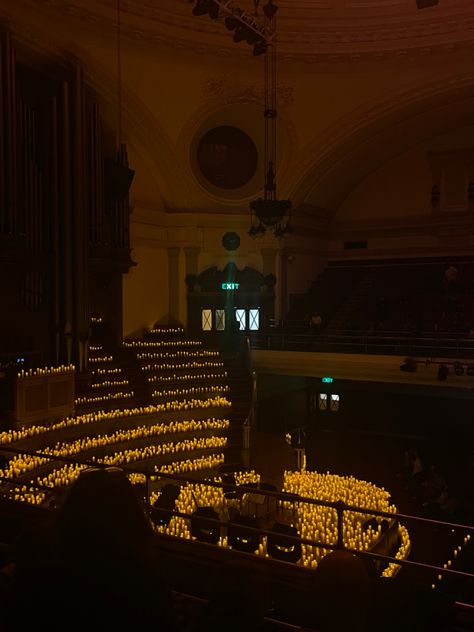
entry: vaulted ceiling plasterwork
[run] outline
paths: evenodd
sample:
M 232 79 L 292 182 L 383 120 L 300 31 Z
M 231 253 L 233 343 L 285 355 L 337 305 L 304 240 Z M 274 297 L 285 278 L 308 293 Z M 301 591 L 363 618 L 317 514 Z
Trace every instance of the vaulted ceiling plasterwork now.
M 232 103 L 256 103 L 263 106 L 264 102 L 264 89 L 262 85 L 244 83 L 237 81 L 229 74 L 223 74 L 217 77 L 209 77 L 204 84 L 202 93 L 204 100 L 223 104 Z M 277 91 L 278 105 L 283 108 L 287 107 L 293 103 L 293 87 L 278 82 Z
M 353 1 L 347 0 L 280 0 L 278 39 L 280 50 L 285 61 L 304 60 L 312 62 L 324 61 L 328 62 L 393 59 L 410 55 L 427 54 L 440 48 L 445 52 L 474 43 L 474 3 L 470 0 L 440 0 L 439 6 L 419 12 L 414 0 L 394 0 L 389 3 L 378 0 Z M 248 58 L 248 46 L 235 44 L 222 23 L 212 21 L 207 17 L 194 17 L 191 13 L 191 4 L 186 0 L 121 0 L 123 36 L 150 43 L 203 54 L 207 53 Z M 92 27 L 110 32 L 114 32 L 116 0 L 42 0 L 42 9 L 57 12 L 72 19 L 80 20 Z M 235 5 L 252 10 L 254 0 L 236 0 Z M 26 4 L 39 6 L 37 0 L 21 0 Z

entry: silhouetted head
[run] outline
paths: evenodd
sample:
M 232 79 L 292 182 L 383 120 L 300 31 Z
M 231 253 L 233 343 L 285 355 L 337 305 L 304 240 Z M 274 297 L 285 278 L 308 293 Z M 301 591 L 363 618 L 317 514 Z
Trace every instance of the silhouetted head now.
M 356 556 L 345 551 L 334 551 L 323 558 L 320 562 L 315 573 L 315 598 L 317 602 L 323 630 L 333 632 L 345 632 L 349 629 L 353 632 L 358 632 L 364 630 L 366 617 L 371 595 L 371 586 L 366 567 L 363 561 Z
M 71 556 L 82 556 L 106 559 L 117 559 L 136 554 L 145 554 L 153 533 L 151 526 L 129 481 L 123 471 L 117 468 L 91 468 L 84 471 L 72 486 L 59 514 L 57 525 L 60 549 Z

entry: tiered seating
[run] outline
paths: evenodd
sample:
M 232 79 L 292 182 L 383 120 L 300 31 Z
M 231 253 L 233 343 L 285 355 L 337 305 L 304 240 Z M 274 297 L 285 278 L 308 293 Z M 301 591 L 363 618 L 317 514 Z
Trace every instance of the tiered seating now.
M 470 261 L 456 261 L 457 280 L 449 283 L 446 278 L 446 271 L 451 264 L 450 260 L 396 260 L 387 262 L 361 262 L 343 264 L 339 263 L 329 264 L 310 289 L 306 297 L 294 297 L 291 318 L 302 320 L 313 312 L 320 312 L 323 320 L 322 330 L 334 330 L 410 332 L 420 334 L 424 332 L 467 334 L 474 326 L 474 300 L 471 295 L 474 285 L 474 263 Z
M 193 397 L 198 399 L 227 394 L 230 387 L 226 384 L 227 374 L 218 351 L 203 349 L 201 341 L 185 340 L 183 329 L 179 335 L 177 328 L 172 328 L 169 334 L 169 328 L 156 328 L 145 333 L 144 340 L 128 340 L 123 343 L 124 348 L 132 351 L 148 387 L 149 396 L 153 402 L 179 401 L 185 398 Z
M 75 401 L 77 413 L 81 413 L 98 408 L 104 409 L 110 409 L 129 405 L 133 403 L 134 393 L 130 386 L 129 381 L 111 352 L 105 350 L 102 345 L 92 344 L 89 348 L 89 363 L 91 380 L 87 387 L 78 392 Z
M 230 404 L 227 398 L 226 373 L 217 353 L 203 349 L 200 342 L 185 340 L 183 331 L 172 328 L 151 332 L 142 340 L 130 340 L 123 343 L 125 354 L 105 352 L 101 345 L 92 345 L 90 361 L 91 383 L 88 391 L 78 396 L 78 407 L 82 413 L 65 420 L 7 431 L 0 434 L 0 443 L 25 451 L 41 451 L 43 455 L 129 467 L 146 467 L 149 472 L 176 472 L 213 471 L 223 463 L 229 425 L 228 415 Z M 46 489 L 60 490 L 75 480 L 84 466 L 77 464 L 56 462 L 45 457 L 24 455 L 13 456 L 4 468 L 2 476 L 23 480 L 38 486 L 37 490 L 7 485 L 8 495 L 15 499 L 41 505 L 50 495 Z M 143 383 L 148 389 L 148 402 L 138 406 L 131 382 L 137 377 L 129 374 L 129 366 L 125 361 L 134 357 Z

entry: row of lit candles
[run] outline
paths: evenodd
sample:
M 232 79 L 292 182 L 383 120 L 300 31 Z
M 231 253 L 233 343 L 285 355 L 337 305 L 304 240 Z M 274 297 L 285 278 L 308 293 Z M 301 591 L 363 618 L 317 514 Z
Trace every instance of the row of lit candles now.
M 92 389 L 97 389 L 111 387 L 122 386 L 130 384 L 128 383 L 130 382 L 126 379 L 122 379 L 124 380 L 106 380 L 101 382 L 97 382 L 90 385 Z
M 192 432 L 196 433 L 208 430 L 219 431 L 227 430 L 229 426 L 229 420 L 223 419 L 210 418 L 205 420 L 175 421 L 147 426 L 141 426 L 129 429 L 120 429 L 110 434 L 94 436 L 85 436 L 72 441 L 58 442 L 53 446 L 47 446 L 40 449 L 42 453 L 57 457 L 72 457 L 85 451 L 119 443 L 125 443 L 136 440 L 152 437 Z M 2 472 L 0 468 L 0 476 L 7 478 L 16 478 L 50 461 L 51 460 L 47 458 L 21 454 L 13 457 Z
M 471 534 L 467 534 L 463 539 L 463 545 L 458 545 L 453 551 L 453 556 L 454 560 L 449 559 L 446 563 L 443 564 L 443 568 L 446 570 L 451 568 L 459 553 L 461 553 L 463 546 L 466 546 L 469 542 L 471 538 Z M 443 580 L 443 575 L 439 574 L 436 579 L 440 582 Z M 435 588 L 435 585 L 433 583 L 432 588 Z
M 220 393 L 227 392 L 231 389 L 226 384 L 221 386 L 216 386 L 194 387 L 183 389 L 174 389 L 162 391 L 154 391 L 152 395 L 154 397 L 163 397 L 178 396 L 197 395 L 207 393 Z
M 180 327 L 155 327 L 153 328 L 148 330 L 149 333 L 156 334 L 183 334 L 184 332 L 184 328 Z
M 133 391 L 126 392 L 120 391 L 118 392 L 110 392 L 99 395 L 89 396 L 82 396 L 75 399 L 75 405 L 97 403 L 119 399 L 127 399 L 135 397 Z
M 58 422 L 50 424 L 48 423 L 26 427 L 18 430 L 14 429 L 4 431 L 0 433 L 0 445 L 10 444 L 24 439 L 49 432 L 54 432 L 69 427 L 99 422 L 114 419 L 123 419 L 149 415 L 158 413 L 203 408 L 229 408 L 232 404 L 224 397 L 217 396 L 203 400 L 189 400 L 122 409 L 116 409 L 109 411 L 96 411 L 75 417 L 69 417 Z
M 227 441 L 226 437 L 200 437 L 174 443 L 172 442 L 121 451 L 99 458 L 92 457 L 91 461 L 97 463 L 118 466 L 169 454 L 177 454 L 181 452 L 187 452 L 208 449 L 216 449 L 225 447 Z M 32 486 L 36 485 L 56 489 L 66 487 L 75 481 L 86 466 L 78 464 L 67 464 L 59 468 L 53 470 L 46 475 L 31 481 Z M 48 460 L 41 457 L 30 457 L 37 465 L 42 465 Z M 155 471 L 165 471 L 160 468 L 168 466 L 155 466 Z
M 148 348 L 171 347 L 195 347 L 203 345 L 201 341 L 191 340 L 165 341 L 155 341 L 135 340 L 130 341 L 125 341 L 122 343 L 124 347 L 129 348 Z
M 227 371 L 223 371 L 219 373 L 207 373 L 195 374 L 197 373 L 190 374 L 178 375 L 176 374 L 165 376 L 154 375 L 147 378 L 150 383 L 158 382 L 187 381 L 191 380 L 194 381 L 205 380 L 209 380 L 214 379 L 219 380 L 227 378 Z
M 150 459 L 159 456 L 164 456 L 170 454 L 174 454 L 199 450 L 225 448 L 227 441 L 227 437 L 210 436 L 212 437 L 195 437 L 192 439 L 184 439 L 180 441 L 156 444 L 119 451 L 111 455 L 107 455 L 98 459 L 98 462 L 117 466 Z
M 108 435 L 87 436 L 71 441 L 58 442 L 52 447 L 48 446 L 41 448 L 41 453 L 59 457 L 71 457 L 87 450 L 92 450 L 117 443 L 124 443 L 144 438 L 166 435 L 171 435 L 189 432 L 201 432 L 207 430 L 221 431 L 229 429 L 229 420 L 212 418 L 186 421 L 173 421 L 169 423 L 156 424 L 152 426 L 139 426 L 138 428 L 120 429 Z M 16 478 L 50 461 L 49 459 L 42 457 L 34 457 L 24 454 L 20 454 L 11 459 L 5 469 L 0 471 L 0 476 L 7 478 Z
M 141 369 L 146 372 L 152 371 L 173 370 L 179 369 L 210 368 L 220 368 L 224 367 L 224 363 L 221 361 L 208 361 L 202 362 L 195 361 L 191 362 L 185 362 L 167 363 L 142 365 Z
M 142 352 L 136 354 L 137 359 L 141 360 L 148 359 L 178 358 L 184 357 L 186 358 L 197 357 L 201 358 L 204 357 L 218 357 L 220 353 L 213 351 L 203 350 L 195 351 L 191 351 L 185 350 L 187 351 L 164 352 L 166 353 L 154 352 Z
M 71 373 L 75 372 L 75 367 L 72 363 L 68 365 L 63 365 L 55 367 L 46 367 L 34 369 L 21 370 L 16 376 L 20 379 L 30 377 L 36 377 L 41 376 L 62 374 Z
M 121 368 L 117 367 L 113 367 L 115 368 L 97 368 L 91 371 L 92 375 L 108 375 L 119 374 L 122 372 Z
M 103 356 L 94 356 L 89 358 L 89 363 L 97 364 L 102 363 L 112 362 L 113 360 L 113 356 L 111 355 L 107 355 Z

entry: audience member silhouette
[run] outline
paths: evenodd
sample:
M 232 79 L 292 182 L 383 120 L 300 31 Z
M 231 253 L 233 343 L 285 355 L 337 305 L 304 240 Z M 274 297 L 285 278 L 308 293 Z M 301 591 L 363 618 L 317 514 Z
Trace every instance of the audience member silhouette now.
M 320 562 L 316 570 L 314 579 L 315 585 L 315 603 L 320 620 L 320 628 L 322 632 L 363 632 L 366 627 L 367 615 L 371 599 L 372 589 L 366 565 L 361 559 L 345 551 L 335 551 L 325 556 Z
M 116 468 L 98 469 L 92 468 L 85 471 L 72 486 L 58 517 L 54 541 L 39 560 L 24 563 L 19 570 L 17 597 L 14 601 L 11 619 L 15 624 L 15 629 L 20 629 L 30 622 L 38 629 L 38 618 L 41 612 L 48 613 L 44 629 L 53 630 L 75 629 L 128 630 L 152 629 L 167 632 L 174 629 L 171 596 L 160 574 L 160 562 L 154 552 L 152 528 L 124 472 Z

